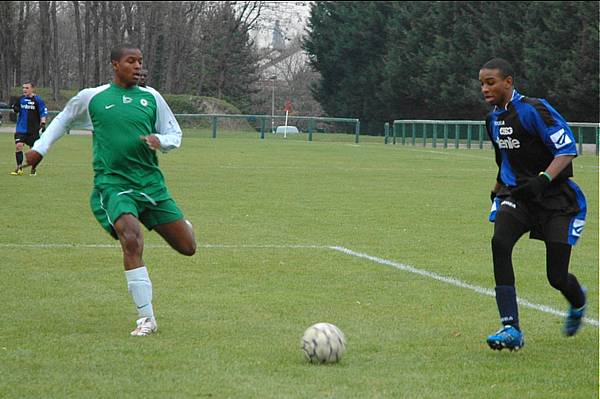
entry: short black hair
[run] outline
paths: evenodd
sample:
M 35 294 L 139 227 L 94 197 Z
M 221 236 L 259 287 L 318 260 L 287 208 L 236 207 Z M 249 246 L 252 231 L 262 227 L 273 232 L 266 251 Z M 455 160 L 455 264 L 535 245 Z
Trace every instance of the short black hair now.
M 119 61 L 122 57 L 126 50 L 139 50 L 139 47 L 128 43 L 124 43 L 114 47 L 111 51 L 110 55 L 111 57 L 111 61 Z
M 500 72 L 503 78 L 510 76 L 514 78 L 514 72 L 513 68 L 509 62 L 504 59 L 495 57 L 491 59 L 484 64 L 481 69 L 498 69 Z
M 32 88 L 35 87 L 35 83 L 31 80 L 26 80 L 24 81 L 23 81 L 22 85 L 28 84 L 32 86 Z

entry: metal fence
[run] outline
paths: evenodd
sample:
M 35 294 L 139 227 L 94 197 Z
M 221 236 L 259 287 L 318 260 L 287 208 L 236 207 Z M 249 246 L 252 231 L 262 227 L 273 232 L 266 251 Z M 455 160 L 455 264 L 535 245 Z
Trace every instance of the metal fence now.
M 320 133 L 330 133 L 353 134 L 355 143 L 359 143 L 360 133 L 360 123 L 359 119 L 351 118 L 339 118 L 317 117 L 297 116 L 293 115 L 288 117 L 280 115 L 256 115 L 234 114 L 175 114 L 176 117 L 180 124 L 186 125 L 195 121 L 202 121 L 209 122 L 211 131 L 211 137 L 216 138 L 219 134 L 219 130 L 224 130 L 222 126 L 223 122 L 241 122 L 246 127 L 257 132 L 260 139 L 265 139 L 267 132 L 275 133 L 275 121 L 280 122 L 287 120 L 287 126 L 293 126 L 298 127 L 301 132 L 305 132 L 308 141 L 313 141 L 313 135 Z M 229 127 L 233 124 L 229 123 Z M 345 126 L 340 128 L 340 125 Z
M 279 115 L 252 115 L 230 114 L 174 114 L 182 128 L 191 128 L 210 129 L 210 136 L 215 138 L 222 134 L 235 130 L 247 133 L 256 133 L 260 139 L 265 139 L 267 133 L 271 132 L 275 133 L 276 122 L 283 126 L 287 116 Z M 360 139 L 360 120 L 355 118 L 337 118 L 321 117 L 299 116 L 292 115 L 287 118 L 288 126 L 295 126 L 303 133 L 302 138 L 313 142 L 313 136 L 322 133 L 334 133 L 352 137 L 354 142 L 358 143 Z M 4 121 L 16 121 L 16 115 L 10 110 L 0 110 Z M 57 115 L 60 111 L 50 111 L 48 115 L 52 118 Z
M 390 131 L 389 123 L 385 124 L 384 144 L 394 144 L 398 142 L 403 145 L 440 147 L 469 148 L 475 147 L 481 149 L 492 146 L 485 130 L 485 122 L 465 120 L 460 121 L 444 120 L 394 120 Z M 584 154 L 584 148 L 590 148 L 589 152 L 594 151 L 597 156 L 599 151 L 600 123 L 569 122 L 569 125 L 573 130 L 577 143 L 579 154 Z
M 396 144 L 417 146 L 466 148 L 490 148 L 491 144 L 485 131 L 485 121 L 459 120 L 394 120 L 391 127 L 389 123 L 385 123 L 383 144 Z M 260 139 L 265 139 L 267 132 L 274 132 L 275 122 L 283 122 L 287 117 L 280 115 L 204 114 L 174 114 L 183 127 L 201 127 L 205 129 L 210 129 L 210 137 L 215 138 L 224 133 L 231 130 L 232 126 L 237 124 L 237 129 L 256 133 Z M 347 136 L 352 134 L 355 144 L 360 142 L 360 120 L 355 118 L 336 118 L 301 116 L 289 116 L 287 123 L 297 125 L 306 136 L 306 140 L 313 141 L 313 135 L 320 133 L 339 133 Z M 593 152 L 599 156 L 600 123 L 569 122 L 573 130 L 577 143 L 579 154 Z M 10 110 L 0 110 L 6 121 L 14 119 L 14 113 Z M 60 112 L 52 111 L 48 114 L 53 117 Z

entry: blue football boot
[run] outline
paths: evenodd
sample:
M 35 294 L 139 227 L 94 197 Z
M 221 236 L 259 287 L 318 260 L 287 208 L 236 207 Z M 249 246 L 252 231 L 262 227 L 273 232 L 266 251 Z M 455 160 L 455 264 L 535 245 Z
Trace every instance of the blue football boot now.
M 581 327 L 587 304 L 587 298 L 586 300 L 586 304 L 579 308 L 574 308 L 570 306 L 568 311 L 563 330 L 564 334 L 569 337 L 575 335 Z M 585 298 L 587 295 L 587 289 L 582 287 L 582 290 Z
M 522 333 L 514 327 L 509 325 L 506 325 L 501 329 L 494 334 L 487 337 L 487 342 L 490 347 L 495 350 L 501 350 L 505 348 L 509 349 L 511 351 L 518 350 L 524 346 L 524 338 Z

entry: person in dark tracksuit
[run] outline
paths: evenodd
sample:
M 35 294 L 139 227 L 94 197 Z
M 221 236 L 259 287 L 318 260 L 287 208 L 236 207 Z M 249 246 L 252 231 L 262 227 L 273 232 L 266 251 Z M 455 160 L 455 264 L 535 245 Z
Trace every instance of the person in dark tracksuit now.
M 23 147 L 26 143 L 30 148 L 39 137 L 40 131 L 45 131 L 46 119 L 48 112 L 45 104 L 41 97 L 34 94 L 34 83 L 27 82 L 22 85 L 23 94 L 13 106 L 14 112 L 18 114 L 14 138 L 16 147 L 16 166 L 15 170 L 11 172 L 11 175 L 18 176 L 23 175 L 22 165 L 23 163 Z M 36 169 L 32 168 L 29 175 L 36 176 Z
M 495 350 L 507 349 L 518 350 L 525 344 L 519 321 L 514 272 L 512 262 L 512 250 L 522 235 L 529 231 L 530 238 L 543 240 L 546 247 L 546 274 L 550 285 L 561 292 L 570 305 L 563 330 L 565 335 L 572 336 L 580 329 L 586 306 L 586 292 L 575 276 L 568 271 L 572 247 L 581 235 L 585 224 L 586 200 L 580 188 L 570 179 L 573 175 L 572 161 L 577 155 L 575 138 L 566 121 L 546 100 L 527 97 L 517 92 L 513 86 L 514 73 L 509 63 L 501 58 L 494 58 L 483 65 L 479 72 L 482 93 L 486 102 L 495 107 L 486 118 L 486 128 L 495 150 L 496 162 L 499 168 L 496 183 L 491 193 L 492 207 L 489 221 L 494 222 L 492 249 L 496 298 L 502 329 L 486 338 L 488 345 Z

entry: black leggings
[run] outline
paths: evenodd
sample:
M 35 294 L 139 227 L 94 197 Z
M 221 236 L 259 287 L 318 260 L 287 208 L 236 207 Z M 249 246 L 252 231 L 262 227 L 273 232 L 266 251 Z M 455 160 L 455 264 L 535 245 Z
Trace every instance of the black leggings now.
M 529 227 L 507 212 L 499 212 L 494 227 L 494 235 L 492 240 L 493 263 L 496 286 L 502 285 L 515 286 L 515 281 L 512 260 L 512 252 L 515 245 L 522 235 L 529 231 Z M 579 308 L 585 304 L 585 299 L 579 283 L 574 275 L 568 273 L 571 250 L 571 246 L 567 244 L 554 242 L 545 242 L 546 248 L 546 270 L 547 278 L 551 286 L 560 291 L 574 308 Z

